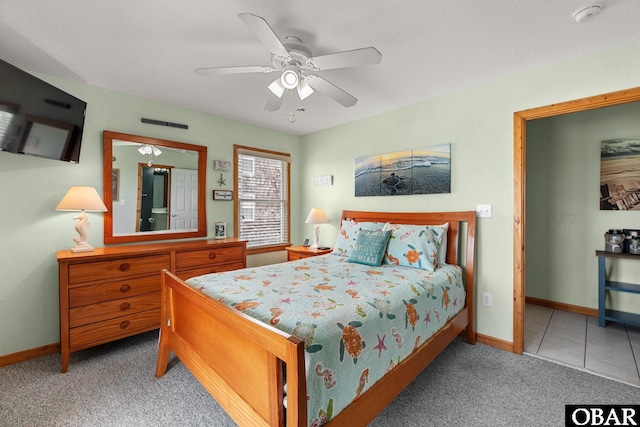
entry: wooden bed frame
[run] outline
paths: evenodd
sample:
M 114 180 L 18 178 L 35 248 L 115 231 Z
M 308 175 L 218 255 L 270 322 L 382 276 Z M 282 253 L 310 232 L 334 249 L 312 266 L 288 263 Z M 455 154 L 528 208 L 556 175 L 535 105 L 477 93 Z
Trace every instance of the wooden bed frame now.
M 156 375 L 159 379 L 165 374 L 171 351 L 179 358 L 239 426 L 307 426 L 307 417 L 304 345 L 302 340 L 258 321 L 196 290 L 165 270 L 162 275 L 162 313 Z M 344 210 L 341 219 L 412 224 L 436 225 L 449 222 L 447 257 L 447 263 L 463 265 L 467 293 L 465 307 L 433 336 L 347 407 L 328 422 L 328 426 L 366 426 L 443 350 L 466 329 L 466 341 L 475 345 L 476 337 L 474 325 L 474 275 L 476 211 L 427 213 L 396 213 L 349 211 Z M 286 369 L 287 387 L 287 410 L 283 405 L 282 369 Z

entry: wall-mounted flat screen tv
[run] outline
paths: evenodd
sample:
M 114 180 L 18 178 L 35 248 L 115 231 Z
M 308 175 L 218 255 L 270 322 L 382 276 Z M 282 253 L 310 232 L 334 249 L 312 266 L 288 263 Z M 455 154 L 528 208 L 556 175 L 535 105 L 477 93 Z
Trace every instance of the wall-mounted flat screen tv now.
M 86 106 L 85 102 L 26 72 L 0 59 L 0 151 L 37 156 L 52 159 L 78 163 L 79 161 Z

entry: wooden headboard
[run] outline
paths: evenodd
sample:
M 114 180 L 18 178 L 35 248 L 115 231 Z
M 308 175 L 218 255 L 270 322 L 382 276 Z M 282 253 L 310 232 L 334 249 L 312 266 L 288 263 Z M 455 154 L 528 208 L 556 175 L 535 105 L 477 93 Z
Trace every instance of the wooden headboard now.
M 374 221 L 381 222 L 388 222 L 398 224 L 433 225 L 449 224 L 447 236 L 447 252 L 446 259 L 448 264 L 460 264 L 459 253 L 461 244 L 466 245 L 466 255 L 462 264 L 473 272 L 474 265 L 475 243 L 476 211 L 446 212 L 436 212 L 432 213 L 418 212 L 374 212 L 343 210 L 341 220 L 353 220 L 357 222 L 370 222 Z M 466 223 L 466 232 L 464 236 L 459 235 L 463 231 L 462 224 Z

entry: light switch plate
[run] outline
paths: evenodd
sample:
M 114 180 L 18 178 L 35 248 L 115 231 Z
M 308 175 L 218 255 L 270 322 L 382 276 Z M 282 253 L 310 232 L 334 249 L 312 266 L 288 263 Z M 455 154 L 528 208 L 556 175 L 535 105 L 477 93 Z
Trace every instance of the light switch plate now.
M 476 211 L 477 213 L 477 217 L 492 217 L 492 205 L 477 205 Z

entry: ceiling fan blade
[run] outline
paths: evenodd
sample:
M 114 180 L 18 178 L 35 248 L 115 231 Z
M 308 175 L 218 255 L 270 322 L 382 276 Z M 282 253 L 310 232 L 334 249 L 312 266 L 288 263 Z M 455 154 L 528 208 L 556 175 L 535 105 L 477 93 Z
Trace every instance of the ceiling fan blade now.
M 272 53 L 280 57 L 289 57 L 289 53 L 273 30 L 263 18 L 250 13 L 240 13 L 238 16 L 253 32 L 268 49 Z
M 353 96 L 319 76 L 315 75 L 308 75 L 306 78 L 308 84 L 315 90 L 329 97 L 345 107 L 350 107 L 356 104 L 358 100 Z
M 371 65 L 380 63 L 382 58 L 381 53 L 373 47 L 369 47 L 346 51 L 309 58 L 306 62 L 308 68 L 316 71 L 357 66 Z
M 264 108 L 267 111 L 278 111 L 280 108 L 284 100 L 284 97 L 279 97 L 272 93 L 270 93 L 266 104 Z
M 251 73 L 269 73 L 275 71 L 273 68 L 265 66 L 234 66 L 230 67 L 220 67 L 202 68 L 198 68 L 194 70 L 195 73 L 201 75 L 226 75 L 230 74 Z

